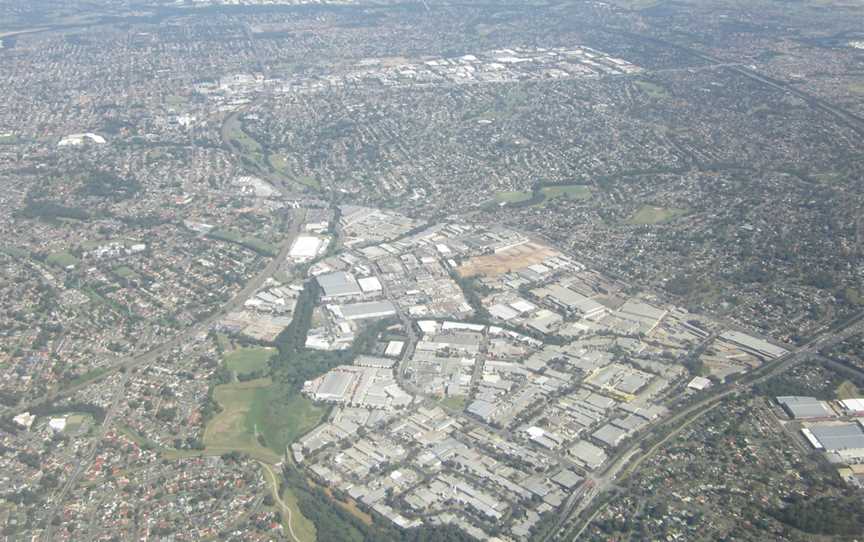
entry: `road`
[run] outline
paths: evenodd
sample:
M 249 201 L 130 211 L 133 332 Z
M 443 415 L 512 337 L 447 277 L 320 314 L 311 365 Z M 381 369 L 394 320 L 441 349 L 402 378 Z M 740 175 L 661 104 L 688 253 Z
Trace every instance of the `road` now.
M 305 220 L 305 211 L 299 210 L 295 216 L 285 240 L 281 243 L 278 255 L 270 261 L 266 267 L 254 277 L 229 301 L 217 312 L 192 326 L 165 343 L 139 356 L 129 358 L 112 367 L 101 379 L 105 379 L 123 369 L 120 381 L 115 385 L 111 404 L 107 410 L 105 418 L 86 453 L 81 457 L 64 483 L 55 494 L 42 540 L 49 541 L 53 539 L 53 526 L 51 522 L 61 510 L 66 498 L 93 460 L 105 435 L 111 427 L 121 401 L 125 398 L 123 390 L 132 373 L 131 369 L 136 366 L 143 365 L 156 361 L 160 357 L 189 342 L 201 333 L 206 333 L 211 325 L 227 314 L 241 307 L 279 268 L 286 259 L 291 246 Z M 63 392 L 43 397 L 42 402 L 53 400 L 74 390 L 64 390 Z M 26 406 L 20 410 L 27 410 Z
M 787 355 L 767 364 L 749 381 L 743 384 L 718 387 L 715 391 L 658 424 L 616 455 L 599 476 L 591 476 L 590 487 L 578 503 L 568 501 L 565 513 L 558 515 L 562 523 L 584 511 L 596 497 L 609 490 L 618 476 L 628 476 L 643 462 L 661 449 L 663 445 L 731 395 L 736 394 L 792 368 L 812 358 L 820 349 L 843 340 L 850 335 L 861 331 L 862 324 L 854 322 L 841 331 L 825 334 Z M 205 332 L 212 323 L 241 305 L 277 270 L 280 263 L 284 261 L 300 221 L 295 221 L 293 232 L 282 245 L 278 256 L 217 313 L 183 332 L 171 340 L 141 355 L 129 358 L 112 368 L 102 379 L 114 374 L 118 371 L 149 363 L 181 346 L 200 333 Z M 716 64 L 696 69 L 713 69 L 724 66 L 769 86 L 791 92 L 805 99 L 815 107 L 833 115 L 851 126 L 860 129 L 860 119 L 841 109 L 806 94 L 784 83 L 769 79 L 753 71 L 733 63 L 724 63 L 700 54 L 704 58 Z M 78 464 L 56 498 L 52 518 L 61 506 L 68 493 L 93 459 L 103 436 L 110 428 L 123 395 L 123 389 L 131 374 L 128 369 L 116 385 L 114 396 L 98 435 L 88 452 Z M 416 346 L 417 336 L 411 319 L 398 307 L 397 312 L 409 338 L 397 372 L 399 383 L 409 392 L 413 387 L 405 379 L 404 372 Z M 18 411 L 77 391 L 77 387 L 59 391 L 19 407 Z M 673 428 L 644 452 L 641 446 L 660 431 Z M 49 524 L 45 539 L 51 540 L 51 528 Z M 290 528 L 290 512 L 279 499 L 280 505 L 288 511 Z M 297 540 L 292 530 L 290 535 Z
M 377 266 L 373 266 L 375 276 L 379 281 L 382 286 L 382 293 L 386 299 L 390 301 L 394 306 L 398 317 L 404 328 L 408 337 L 405 347 L 396 372 L 396 376 L 397 382 L 401 388 L 414 395 L 420 395 L 419 391 L 405 378 L 405 373 L 412 357 L 418 341 L 417 333 L 414 327 L 413 322 L 410 318 L 399 305 L 398 302 L 391 293 Z
M 593 485 L 593 493 L 573 506 L 564 508 L 558 519 L 560 525 L 576 518 L 589 507 L 596 497 L 611 489 L 615 481 L 628 476 L 634 472 L 637 467 L 661 449 L 663 445 L 705 414 L 721 403 L 723 399 L 747 390 L 804 362 L 816 358 L 820 350 L 834 345 L 864 330 L 863 312 L 843 326 L 822 335 L 793 351 L 764 365 L 749 375 L 748 381 L 719 386 L 711 393 L 668 418 L 658 422 L 616 454 L 602 472 L 588 477 L 587 482 Z M 646 450 L 642 450 L 642 445 L 658 434 L 662 430 L 668 431 L 663 437 Z M 587 523 L 578 528 L 578 534 L 585 530 Z M 558 529 L 549 532 L 556 533 Z

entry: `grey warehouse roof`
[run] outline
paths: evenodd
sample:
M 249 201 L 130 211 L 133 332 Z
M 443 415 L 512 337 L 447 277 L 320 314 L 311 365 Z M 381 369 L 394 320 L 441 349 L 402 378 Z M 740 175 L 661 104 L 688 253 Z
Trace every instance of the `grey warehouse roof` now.
M 593 437 L 598 440 L 611 447 L 616 447 L 623 438 L 627 436 L 627 432 L 610 424 L 606 424 L 592 434 Z
M 496 408 L 494 404 L 481 400 L 475 400 L 468 406 L 467 411 L 480 417 L 486 419 L 494 413 Z
M 810 429 L 813 434 L 825 448 L 827 450 L 835 450 L 864 449 L 864 430 L 856 424 L 852 423 L 837 425 L 827 425 L 811 427 Z
M 583 478 L 577 474 L 570 470 L 565 469 L 552 478 L 552 481 L 560 485 L 566 489 L 571 489 L 582 482 Z
M 782 405 L 792 417 L 799 419 L 827 417 L 833 415 L 824 403 L 813 397 L 797 396 L 781 396 L 777 398 L 778 403 Z
M 342 271 L 331 273 L 323 274 L 316 277 L 317 282 L 323 290 L 325 297 L 334 297 L 360 295 L 362 291 L 353 275 Z
M 327 396 L 337 398 L 343 397 L 349 387 L 354 380 L 354 375 L 337 372 L 332 372 L 326 375 L 316 393 L 320 396 Z
M 388 301 L 380 301 L 376 302 L 367 302 L 341 306 L 341 311 L 345 318 L 352 319 L 358 319 L 396 313 L 394 305 Z

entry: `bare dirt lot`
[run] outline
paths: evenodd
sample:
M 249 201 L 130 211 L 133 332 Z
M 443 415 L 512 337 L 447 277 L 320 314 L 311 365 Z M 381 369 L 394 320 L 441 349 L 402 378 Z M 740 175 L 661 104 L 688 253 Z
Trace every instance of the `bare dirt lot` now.
M 559 256 L 561 253 L 550 247 L 533 242 L 528 243 L 504 250 L 497 253 L 472 258 L 458 268 L 459 274 L 464 277 L 481 275 L 486 276 L 496 276 L 532 265 L 540 263 L 550 257 Z

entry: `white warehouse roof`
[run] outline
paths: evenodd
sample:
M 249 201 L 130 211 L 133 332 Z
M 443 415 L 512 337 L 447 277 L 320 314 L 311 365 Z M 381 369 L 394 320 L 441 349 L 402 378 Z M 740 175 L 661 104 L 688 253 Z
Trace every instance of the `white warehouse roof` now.
M 364 293 L 377 292 L 382 291 L 382 285 L 377 277 L 370 277 L 360 278 L 358 282 L 361 289 Z

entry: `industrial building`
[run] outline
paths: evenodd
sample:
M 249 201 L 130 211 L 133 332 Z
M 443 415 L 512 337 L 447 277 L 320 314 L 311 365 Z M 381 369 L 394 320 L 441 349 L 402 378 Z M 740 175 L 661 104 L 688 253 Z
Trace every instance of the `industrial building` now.
M 384 355 L 391 357 L 400 357 L 404 349 L 405 345 L 405 341 L 394 341 L 389 342 L 385 350 Z
M 628 432 L 612 424 L 606 424 L 590 435 L 596 440 L 610 448 L 615 448 L 628 436 Z
M 623 304 L 619 309 L 620 312 L 624 314 L 648 320 L 657 321 L 661 320 L 668 314 L 667 310 L 658 308 L 648 304 L 636 300 L 630 299 Z
M 774 345 L 764 340 L 736 331 L 726 331 L 719 336 L 721 340 L 732 344 L 744 351 L 762 359 L 773 359 L 784 355 L 788 353 L 786 349 Z
M 851 399 L 840 400 L 839 402 L 845 413 L 852 415 L 864 415 L 864 398 L 849 398 Z
M 401 389 L 395 381 L 392 368 L 386 368 L 364 365 L 338 366 L 317 379 L 305 382 L 303 391 L 314 400 L 360 407 L 387 410 L 406 406 L 412 402 L 412 396 Z M 372 365 L 388 364 L 392 361 L 366 356 L 360 362 Z
M 593 372 L 584 382 L 588 385 L 596 387 L 606 392 L 625 396 L 628 398 L 634 395 L 645 386 L 653 379 L 653 375 L 637 369 L 617 363 L 613 363 L 609 365 Z
M 482 335 L 475 333 L 466 332 L 468 333 L 450 333 L 425 336 L 417 345 L 417 351 L 437 351 L 447 349 L 451 351 L 460 352 L 473 355 L 479 352 L 482 339 Z
M 382 285 L 378 278 L 374 277 L 365 277 L 358 280 L 359 285 L 361 289 L 364 293 L 374 293 L 381 292 L 383 289 Z
M 601 466 L 607 459 L 607 455 L 603 449 L 587 441 L 579 440 L 569 448 L 569 453 L 580 465 L 589 470 L 593 470 Z
M 396 310 L 393 304 L 388 301 L 378 301 L 374 302 L 364 302 L 338 306 L 331 306 L 329 307 L 337 316 L 347 320 L 361 320 L 375 318 L 382 318 L 396 315 Z
M 466 412 L 488 422 L 492 420 L 497 409 L 495 404 L 485 400 L 477 399 L 468 405 Z
M 324 239 L 316 236 L 306 235 L 301 235 L 296 238 L 289 251 L 289 257 L 296 261 L 307 261 L 317 257 L 325 243 Z
M 346 396 L 348 389 L 354 382 L 354 374 L 341 372 L 329 372 L 323 378 L 315 393 L 315 399 L 323 401 L 342 401 Z
M 332 299 L 342 297 L 347 297 L 360 295 L 362 291 L 356 279 L 352 274 L 342 271 L 328 273 L 317 276 L 316 280 L 322 289 L 324 299 Z
M 864 460 L 864 424 L 860 421 L 856 423 L 843 423 L 821 424 L 802 429 L 802 433 L 814 448 L 825 451 L 844 461 L 857 462 Z
M 545 298 L 556 306 L 568 311 L 580 314 L 583 318 L 592 319 L 602 316 L 607 311 L 606 307 L 594 300 L 570 289 L 560 284 L 553 284 L 546 287 L 535 290 L 534 293 L 540 298 Z
M 783 396 L 775 398 L 792 419 L 815 419 L 832 417 L 834 414 L 825 402 L 812 397 L 796 396 Z
M 514 309 L 503 304 L 495 304 L 489 309 L 489 313 L 493 316 L 499 319 L 504 321 L 508 321 L 519 316 L 519 312 Z
M 692 389 L 698 391 L 703 391 L 711 386 L 711 381 L 707 378 L 699 376 L 695 376 L 687 385 L 688 389 Z

